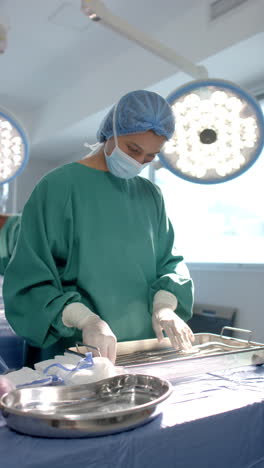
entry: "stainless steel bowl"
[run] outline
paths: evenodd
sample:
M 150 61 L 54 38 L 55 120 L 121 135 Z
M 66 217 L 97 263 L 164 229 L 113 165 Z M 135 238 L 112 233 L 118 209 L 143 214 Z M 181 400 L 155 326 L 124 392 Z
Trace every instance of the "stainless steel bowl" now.
M 150 421 L 160 413 L 161 409 L 160 404 L 170 396 L 172 388 L 170 383 L 157 377 L 138 374 L 123 374 L 94 383 L 67 387 L 30 387 L 14 390 L 3 396 L 0 402 L 3 414 L 9 427 L 19 432 L 35 436 L 48 437 L 64 437 L 73 438 L 111 434 L 137 427 Z

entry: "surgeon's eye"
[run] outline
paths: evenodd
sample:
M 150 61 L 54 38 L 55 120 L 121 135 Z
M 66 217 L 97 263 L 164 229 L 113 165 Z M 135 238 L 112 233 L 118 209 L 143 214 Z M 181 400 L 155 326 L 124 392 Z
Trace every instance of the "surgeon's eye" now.
M 142 153 L 141 152 L 139 149 L 129 146 L 127 146 L 128 150 L 134 154 L 138 155 Z

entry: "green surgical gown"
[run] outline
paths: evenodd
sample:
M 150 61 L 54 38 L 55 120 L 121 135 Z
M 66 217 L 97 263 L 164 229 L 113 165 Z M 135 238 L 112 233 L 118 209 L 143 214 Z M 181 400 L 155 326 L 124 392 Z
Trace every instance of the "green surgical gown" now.
M 110 173 L 97 170 L 75 162 L 56 169 L 45 176 L 37 185 L 24 208 L 15 252 L 5 272 L 3 291 L 7 319 L 17 334 L 22 335 L 30 346 L 31 361 L 49 358 L 81 340 L 81 332 L 75 328 L 67 328 L 62 321 L 62 311 L 67 304 L 80 301 L 107 322 L 119 341 L 144 339 L 154 337 L 151 318 L 153 295 L 161 289 L 173 293 L 178 299 L 177 313 L 185 322 L 191 317 L 193 300 L 193 284 L 182 257 L 173 252 L 174 234 L 165 212 L 163 199 L 160 190 L 149 181 L 139 176 L 128 180 L 119 178 Z
M 10 215 L 6 221 L 4 225 L 0 230 L 0 274 L 3 275 L 10 259 L 15 248 L 19 230 L 21 217 L 20 215 Z

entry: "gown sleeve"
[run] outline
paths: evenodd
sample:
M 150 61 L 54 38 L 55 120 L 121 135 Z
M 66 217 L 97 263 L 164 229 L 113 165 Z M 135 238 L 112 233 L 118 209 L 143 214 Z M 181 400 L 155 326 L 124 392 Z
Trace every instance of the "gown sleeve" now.
M 171 223 L 166 214 L 163 198 L 159 188 L 157 188 L 159 195 L 159 202 L 160 218 L 158 234 L 157 251 L 157 277 L 151 286 L 151 303 L 153 303 L 153 298 L 156 292 L 163 290 L 167 291 L 175 295 L 178 301 L 178 305 L 176 311 L 177 315 L 185 321 L 188 321 L 192 315 L 194 287 L 187 267 L 184 261 L 183 256 L 179 254 L 174 246 L 174 232 Z
M 65 228 L 70 234 L 72 222 L 70 215 L 66 213 L 70 190 L 66 183 L 64 188 L 47 177 L 37 185 L 23 210 L 20 229 L 16 246 L 12 257 L 5 272 L 3 287 L 3 293 L 6 317 L 12 327 L 17 334 L 24 337 L 29 344 L 40 348 L 45 348 L 52 345 L 61 338 L 72 336 L 76 330 L 65 326 L 62 322 L 62 309 L 71 302 L 81 302 L 80 295 L 74 291 L 64 291 L 60 278 L 60 268 L 63 268 L 63 251 L 68 252 L 70 246 L 65 246 L 64 233 Z

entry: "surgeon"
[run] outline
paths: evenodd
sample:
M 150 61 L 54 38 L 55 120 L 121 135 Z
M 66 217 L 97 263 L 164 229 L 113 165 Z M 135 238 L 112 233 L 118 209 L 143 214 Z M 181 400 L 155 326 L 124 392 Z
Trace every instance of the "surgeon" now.
M 173 250 L 174 236 L 172 227 L 166 215 L 163 199 L 159 188 L 149 181 L 138 176 L 143 168 L 150 164 L 173 134 L 175 125 L 172 109 L 166 101 L 156 93 L 143 90 L 137 90 L 124 95 L 105 117 L 97 133 L 98 148 L 82 160 L 65 165 L 50 172 L 38 183 L 23 210 L 17 245 L 5 273 L 3 291 L 7 318 L 16 333 L 24 337 L 27 344 L 27 365 L 52 357 L 81 341 L 91 346 L 114 362 L 116 357 L 117 341 L 136 340 L 168 336 L 173 348 L 187 350 L 191 347 L 194 335 L 186 323 L 191 316 L 193 301 L 193 284 L 182 256 Z

